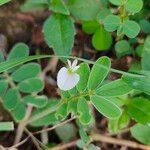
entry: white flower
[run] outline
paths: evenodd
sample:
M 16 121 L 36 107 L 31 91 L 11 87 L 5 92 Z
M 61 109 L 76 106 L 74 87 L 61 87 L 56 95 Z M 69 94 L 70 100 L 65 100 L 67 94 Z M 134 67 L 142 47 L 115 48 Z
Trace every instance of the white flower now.
M 67 60 L 68 64 L 68 68 L 64 67 L 59 70 L 57 77 L 57 84 L 60 89 L 64 91 L 66 91 L 71 89 L 76 86 L 79 81 L 80 77 L 76 72 L 77 70 L 80 66 L 77 66 L 77 60 L 74 60 L 72 64 L 71 65 L 71 61 L 69 60 Z

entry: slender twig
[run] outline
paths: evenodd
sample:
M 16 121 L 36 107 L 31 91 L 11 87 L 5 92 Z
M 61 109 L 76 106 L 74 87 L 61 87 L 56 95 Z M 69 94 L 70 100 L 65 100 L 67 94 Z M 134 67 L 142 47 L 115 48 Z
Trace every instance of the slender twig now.
M 77 118 L 75 116 L 67 120 L 65 120 L 65 121 L 55 125 L 53 127 L 44 129 L 33 133 L 33 134 L 37 134 L 49 131 L 53 130 L 58 127 L 59 127 L 68 123 Z
M 93 141 L 101 142 L 106 143 L 117 145 L 128 147 L 135 149 L 148 150 L 150 150 L 150 147 L 145 145 L 139 144 L 135 142 L 132 141 L 119 139 L 106 136 L 97 134 L 92 134 L 94 135 L 90 136 Z M 58 146 L 51 148 L 48 149 L 51 150 L 62 150 L 75 146 L 78 140 L 74 140 L 76 141 L 72 141 L 68 143 L 58 145 Z
M 31 114 L 32 110 L 32 106 L 28 106 L 26 111 L 26 115 L 24 119 L 20 122 L 18 126 L 16 135 L 14 143 L 15 144 L 19 143 L 22 137 L 22 136 L 24 129 L 27 124 L 27 122 Z
M 53 127 L 44 129 L 36 132 L 32 133 L 26 128 L 25 127 L 25 131 L 28 135 L 28 137 L 22 141 L 8 148 L 16 148 L 23 144 L 30 138 L 32 138 L 32 141 L 34 138 L 34 142 L 35 142 L 37 147 L 39 148 L 39 146 L 37 146 L 37 143 L 39 143 L 39 140 L 36 139 L 36 141 L 34 135 L 37 134 L 38 134 L 49 131 L 53 130 L 58 127 L 70 122 L 76 118 L 77 117 L 73 117 L 69 119 L 54 126 Z M 41 142 L 40 143 L 41 145 Z
M 149 150 L 150 150 L 150 147 L 145 145 L 140 144 L 132 141 L 120 139 L 118 139 L 106 136 L 98 134 L 95 134 L 91 136 L 91 139 L 94 141 L 98 141 L 106 143 L 119 145 L 129 147 L 136 149 Z
M 29 136 L 20 142 L 10 147 L 9 148 L 9 149 L 14 148 L 16 148 L 22 145 L 29 140 L 30 136 Z
M 49 136 L 48 132 L 45 132 L 41 133 L 40 137 L 41 135 L 41 142 L 46 145 L 48 144 L 49 140 Z M 48 127 L 46 126 L 45 125 L 43 129 L 46 129 Z
M 41 148 L 38 141 L 37 140 L 32 134 L 31 132 L 26 129 L 24 129 L 25 131 L 29 136 L 29 138 L 30 136 L 32 140 L 37 149 L 37 150 L 41 150 Z
M 58 57 L 55 57 L 53 58 L 49 61 L 47 65 L 43 70 L 42 72 L 45 74 L 49 71 L 55 72 L 55 69 L 58 63 L 58 59 L 59 61 Z
M 77 140 L 73 141 L 72 141 L 68 143 L 58 145 L 58 146 L 51 148 L 47 149 L 50 150 L 64 150 L 71 147 L 75 146 L 77 142 Z
M 150 150 L 150 147 L 145 145 L 139 144 L 138 143 L 126 140 L 118 139 L 107 136 L 104 136 L 99 134 L 95 134 L 91 136 L 91 139 L 94 141 L 98 141 L 106 143 L 114 144 L 123 146 L 130 147 L 136 149 Z M 74 118 L 71 118 L 65 121 L 50 128 L 45 129 L 34 133 L 32 134 L 38 134 L 43 132 L 50 131 L 69 122 L 76 118 L 77 117 L 72 117 Z M 62 145 L 56 146 L 55 148 L 49 149 L 52 150 L 61 150 L 67 148 L 68 148 L 75 145 L 76 143 L 76 141 L 72 141 L 72 142 Z
M 33 134 L 26 128 L 24 129 L 26 133 L 29 135 L 29 137 L 31 137 L 32 140 L 37 149 L 37 150 L 41 150 L 42 148 L 40 147 L 40 145 L 47 148 L 43 143 L 41 143 L 36 137 L 33 136 Z M 39 144 L 41 144 L 39 145 Z
M 110 136 L 121 135 L 130 131 L 131 127 L 127 128 L 126 128 L 122 130 L 121 130 L 117 133 L 109 133 L 105 135 Z

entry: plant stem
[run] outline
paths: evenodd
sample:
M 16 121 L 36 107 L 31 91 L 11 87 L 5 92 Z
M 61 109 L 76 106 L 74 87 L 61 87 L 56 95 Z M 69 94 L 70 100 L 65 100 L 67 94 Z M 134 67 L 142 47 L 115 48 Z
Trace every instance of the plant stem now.
M 70 99 L 76 99 L 82 96 L 84 97 L 87 96 L 91 95 L 92 92 L 84 92 L 86 93 L 81 93 L 73 96 L 68 99 L 62 99 L 61 102 L 56 105 L 52 108 L 51 109 L 47 109 L 30 118 L 27 123 L 28 123 L 28 124 L 37 120 L 53 112 L 57 110 L 62 103 L 62 102 L 67 101 Z
M 135 142 L 121 139 L 118 139 L 102 135 L 98 134 L 95 134 L 91 136 L 92 140 L 94 141 L 98 141 L 106 143 L 114 144 L 123 146 L 130 147 L 134 149 L 135 149 L 150 150 L 150 147 L 145 145 L 140 144 Z
M 32 134 L 35 134 L 33 135 L 37 134 L 50 131 L 55 129 L 56 128 L 64 125 L 70 122 L 75 119 L 77 118 L 75 116 L 71 118 L 67 120 L 66 120 L 63 122 L 61 122 L 55 125 L 50 128 L 48 128 L 38 131 Z
M 16 138 L 15 136 L 14 144 L 15 144 L 19 143 L 22 137 L 23 132 L 25 127 L 27 123 L 27 121 L 29 118 L 31 114 L 32 110 L 32 106 L 28 106 L 27 109 L 25 118 L 20 122 L 19 123 L 16 133 Z M 16 85 L 11 78 L 7 72 L 4 72 L 4 75 L 9 82 L 9 83 L 12 88 L 16 88 L 17 86 Z M 19 93 L 19 95 L 21 101 L 21 96 Z
M 59 108 L 60 104 L 60 103 L 56 105 L 53 107 L 54 108 L 44 110 L 44 111 L 30 118 L 27 123 L 28 123 L 28 124 L 37 120 L 55 111 Z
M 24 131 L 25 129 L 25 131 L 29 136 L 32 140 L 37 149 L 38 150 L 42 150 L 42 148 L 40 146 L 41 143 L 41 146 L 45 147 L 45 145 L 42 143 L 35 137 L 33 135 L 30 131 L 27 131 L 29 130 L 25 128 Z M 47 148 L 48 147 L 46 147 L 46 148 Z
M 93 141 L 97 142 L 108 143 L 110 144 L 124 146 L 129 147 L 133 149 L 149 150 L 150 150 L 150 147 L 145 145 L 140 144 L 132 141 L 127 140 L 119 139 L 114 138 L 103 135 L 98 134 L 94 134 L 90 136 Z M 72 141 L 68 143 L 58 145 L 58 146 L 51 148 L 48 149 L 50 150 L 62 150 L 73 147 L 74 145 L 75 147 L 78 140 L 74 140 L 76 141 Z
M 95 64 L 95 62 L 93 61 L 88 60 L 81 58 L 70 56 L 63 56 L 47 55 L 38 55 L 34 56 L 30 56 L 19 59 L 18 59 L 11 61 L 4 62 L 0 63 L 0 73 L 12 68 L 19 65 L 24 63 L 30 61 L 38 59 L 46 58 L 50 58 L 54 57 L 59 58 L 74 59 L 81 60 L 79 61 L 85 62 L 89 64 Z M 127 72 L 126 72 L 119 70 L 111 68 L 110 71 L 116 73 L 125 75 L 133 77 L 144 77 L 144 75 L 139 74 L 135 74 Z M 108 68 L 103 65 L 98 64 L 97 66 L 98 66 L 108 69 Z
M 14 145 L 15 144 L 19 143 L 22 137 L 23 132 L 27 124 L 27 122 L 31 114 L 32 110 L 32 106 L 28 106 L 27 109 L 25 118 L 20 122 L 17 129 L 16 136 L 14 141 Z

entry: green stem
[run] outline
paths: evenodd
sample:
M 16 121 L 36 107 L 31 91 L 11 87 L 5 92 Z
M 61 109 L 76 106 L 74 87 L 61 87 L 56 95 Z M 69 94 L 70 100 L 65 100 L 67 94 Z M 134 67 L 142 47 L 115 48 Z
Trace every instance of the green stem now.
M 36 115 L 31 117 L 28 121 L 27 124 L 28 122 L 28 124 L 33 122 L 51 113 L 57 110 L 61 104 L 61 103 L 58 104 L 53 107 L 54 108 L 44 110 L 44 111 Z
M 12 68 L 19 65 L 24 63 L 30 61 L 38 59 L 47 58 L 57 57 L 57 58 L 76 59 L 80 61 L 85 62 L 89 64 L 95 64 L 95 62 L 93 61 L 88 60 L 81 58 L 70 56 L 63 56 L 47 55 L 37 55 L 35 56 L 30 56 L 19 59 L 17 59 L 10 61 L 0 63 L 0 73 Z M 127 72 L 126 72 L 119 70 L 111 68 L 110 71 L 116 73 L 125 75 L 133 77 L 144 77 L 144 75 L 139 74 L 135 74 Z M 99 64 L 96 65 L 104 68 L 106 69 L 108 68 L 103 65 Z
M 5 73 L 3 74 L 6 79 L 7 79 L 9 83 L 12 88 L 16 88 L 16 86 L 14 82 L 13 82 L 11 78 L 7 72 L 3 72 Z
M 61 99 L 60 103 L 59 103 L 56 105 L 51 109 L 47 109 L 43 111 L 42 112 L 37 114 L 38 115 L 33 116 L 28 120 L 28 124 L 29 124 L 47 115 L 51 113 L 56 111 L 64 101 L 67 102 L 71 99 L 71 100 L 74 99 L 78 99 L 79 97 L 83 97 L 90 96 L 94 93 L 91 91 L 87 91 L 89 92 L 84 92 L 73 96 L 67 99 L 68 98 Z
M 93 95 L 95 93 L 93 91 L 89 91 L 87 92 L 79 93 L 70 97 L 71 98 L 66 98 L 62 99 L 62 101 L 66 101 L 66 102 L 70 100 L 71 99 L 72 100 L 73 99 L 77 99 L 81 97 L 84 97 Z
M 109 70 L 114 73 L 121 74 L 133 77 L 144 77 L 144 75 L 139 74 L 135 74 L 127 72 L 126 72 L 112 68 Z M 70 57 L 70 58 L 79 60 L 85 62 L 89 64 L 93 64 L 94 66 L 95 62 L 93 61 L 92 61 L 80 58 L 76 57 Z M 99 64 L 96 65 L 99 66 L 103 68 L 108 69 L 108 68 L 103 65 Z

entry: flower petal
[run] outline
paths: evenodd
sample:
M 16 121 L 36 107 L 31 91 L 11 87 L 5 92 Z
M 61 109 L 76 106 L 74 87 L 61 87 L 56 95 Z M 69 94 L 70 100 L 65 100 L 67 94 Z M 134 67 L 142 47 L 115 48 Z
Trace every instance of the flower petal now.
M 67 69 L 64 67 L 63 68 L 62 67 L 58 73 L 57 78 L 57 84 L 60 89 L 66 91 L 71 89 L 75 87 L 79 81 L 80 77 L 79 75 L 75 73 L 73 74 L 69 74 Z
M 64 67 L 60 69 L 57 75 L 57 84 L 60 89 L 62 88 L 60 87 L 63 87 L 65 83 L 66 76 L 68 76 L 68 72 L 67 74 L 68 69 L 65 67 Z
M 67 60 L 69 68 L 71 68 L 71 62 L 68 58 Z
M 80 66 L 78 66 L 80 65 L 76 66 L 73 68 L 73 72 L 77 71 L 78 70 Z
M 63 90 L 69 90 L 75 87 L 79 81 L 80 77 L 79 75 L 75 73 L 75 74 L 72 75 L 68 75 L 66 82 L 63 88 Z
M 78 63 L 77 59 L 75 59 L 72 64 L 72 70 L 75 66 L 76 68 L 77 63 Z

